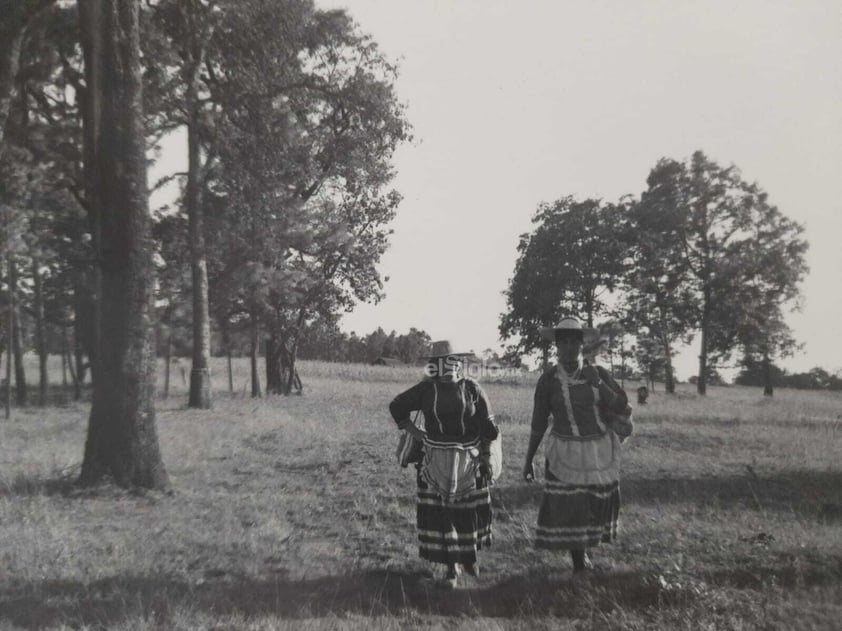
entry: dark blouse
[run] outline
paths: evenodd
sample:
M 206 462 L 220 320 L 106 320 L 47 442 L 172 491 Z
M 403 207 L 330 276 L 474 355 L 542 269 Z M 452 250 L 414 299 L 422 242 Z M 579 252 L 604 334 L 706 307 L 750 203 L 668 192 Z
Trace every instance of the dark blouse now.
M 389 405 L 390 413 L 398 425 L 410 418 L 412 412 L 419 410 L 423 413 L 425 430 L 429 438 L 434 441 L 468 443 L 479 437 L 484 441 L 490 441 L 497 438 L 498 430 L 488 398 L 478 383 L 471 379 L 462 379 L 454 383 L 431 380 L 425 380 L 396 396 Z
M 557 367 L 550 368 L 539 378 L 534 395 L 534 405 L 531 426 L 533 433 L 543 435 L 548 427 L 550 413 L 553 418 L 552 432 L 563 437 L 572 438 L 588 438 L 604 435 L 606 431 L 605 413 L 610 412 L 620 414 L 625 411 L 628 403 L 627 395 L 603 367 L 596 366 L 597 370 L 603 382 L 611 388 L 616 395 L 610 405 L 600 401 L 599 391 L 581 379 L 570 381 L 568 386 L 569 394 L 569 402 L 565 400 L 561 378 L 557 371 Z

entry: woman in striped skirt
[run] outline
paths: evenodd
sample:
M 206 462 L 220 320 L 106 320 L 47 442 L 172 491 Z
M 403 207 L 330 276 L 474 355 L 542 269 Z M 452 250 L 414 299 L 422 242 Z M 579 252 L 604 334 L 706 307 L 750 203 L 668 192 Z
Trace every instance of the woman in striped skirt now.
M 538 518 L 536 546 L 545 549 L 570 551 L 575 573 L 585 570 L 590 563 L 585 550 L 602 542 L 612 542 L 616 539 L 620 506 L 619 474 L 621 441 L 631 433 L 631 410 L 625 393 L 604 368 L 587 364 L 582 357 L 584 330 L 576 318 L 565 318 L 557 326 L 541 328 L 542 337 L 556 341 L 559 363 L 540 376 L 535 392 L 530 439 L 523 474 L 527 481 L 534 480 L 533 459 L 549 425 L 549 418 L 552 414 L 552 427 L 545 450 L 546 458 L 545 486 Z
M 417 466 L 417 523 L 420 556 L 426 560 L 446 565 L 446 574 L 441 586 L 455 588 L 461 565 L 469 575 L 478 576 L 477 552 L 492 540 L 492 517 L 489 488 L 492 475 L 489 444 L 499 436 L 488 398 L 477 382 L 463 376 L 464 357 L 469 353 L 454 353 L 449 341 L 433 342 L 433 354 L 428 357 L 424 380 L 395 397 L 388 407 L 399 429 L 408 431 L 424 443 L 424 458 Z M 415 426 L 410 414 L 418 409 L 423 413 L 423 428 Z

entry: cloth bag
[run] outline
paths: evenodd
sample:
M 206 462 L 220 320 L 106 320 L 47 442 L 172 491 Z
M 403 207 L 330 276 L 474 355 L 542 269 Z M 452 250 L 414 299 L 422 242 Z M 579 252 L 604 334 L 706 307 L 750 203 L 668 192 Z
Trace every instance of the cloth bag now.
M 399 437 L 398 444 L 396 450 L 396 456 L 398 463 L 402 468 L 406 468 L 409 464 L 422 462 L 423 456 L 423 441 L 419 441 L 411 434 L 404 430 Z M 418 417 L 418 412 L 412 422 L 414 425 Z
M 503 461 L 502 444 L 502 432 L 499 432 L 497 438 L 489 442 L 489 462 L 491 470 L 491 482 L 495 484 L 502 472 Z

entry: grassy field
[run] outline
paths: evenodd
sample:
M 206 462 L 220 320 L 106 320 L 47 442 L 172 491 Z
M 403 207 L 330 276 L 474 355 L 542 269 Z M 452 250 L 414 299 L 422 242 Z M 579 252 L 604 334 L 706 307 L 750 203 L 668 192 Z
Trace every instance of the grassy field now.
M 772 401 L 753 388 L 712 388 L 705 399 L 687 389 L 670 398 L 657 391 L 635 413 L 636 431 L 623 452 L 621 541 L 595 549 L 596 570 L 586 582 L 571 582 L 567 556 L 538 553 L 531 545 L 541 487 L 519 479 L 528 435 L 534 374 L 484 383 L 503 431 L 505 470 L 493 493 L 495 542 L 480 558 L 482 575 L 447 593 L 434 587 L 432 568 L 417 557 L 414 527 L 414 469 L 402 470 L 393 462 L 397 434 L 386 410 L 390 398 L 419 378 L 419 370 L 302 363 L 305 396 L 252 399 L 241 395 L 249 390 L 244 362 L 236 364 L 235 395 L 229 395 L 222 362 L 214 368 L 216 393 L 213 411 L 186 410 L 186 388 L 178 373 L 172 376 L 170 397 L 158 401 L 158 430 L 173 489 L 168 493 L 124 491 L 108 486 L 91 489 L 73 488 L 83 452 L 88 405 L 75 403 L 16 411 L 11 421 L 0 421 L 0 629 L 626 629 L 834 629 L 842 618 L 842 398 L 838 394 L 779 390 Z

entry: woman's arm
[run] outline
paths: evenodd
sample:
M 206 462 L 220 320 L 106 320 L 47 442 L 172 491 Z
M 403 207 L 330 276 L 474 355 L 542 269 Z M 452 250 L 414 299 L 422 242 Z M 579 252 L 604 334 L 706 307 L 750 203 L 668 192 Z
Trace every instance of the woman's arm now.
M 601 367 L 592 365 L 585 365 L 582 370 L 582 376 L 588 383 L 592 387 L 598 389 L 600 395 L 600 399 L 605 405 L 607 409 L 616 413 L 622 413 L 628 404 L 628 399 L 626 394 L 622 388 L 610 375 L 607 370 Z
M 523 476 L 526 481 L 533 481 L 535 478 L 533 464 L 533 460 L 541 443 L 548 426 L 550 410 L 549 405 L 549 398 L 546 390 L 547 386 L 547 372 L 538 381 L 534 395 L 533 411 L 531 425 L 531 432 L 524 465 Z
M 398 428 L 407 431 L 420 441 L 427 435 L 422 429 L 416 426 L 411 417 L 411 413 L 420 410 L 422 406 L 422 397 L 426 382 L 422 382 L 399 394 L 390 402 L 389 407 L 390 412 Z

